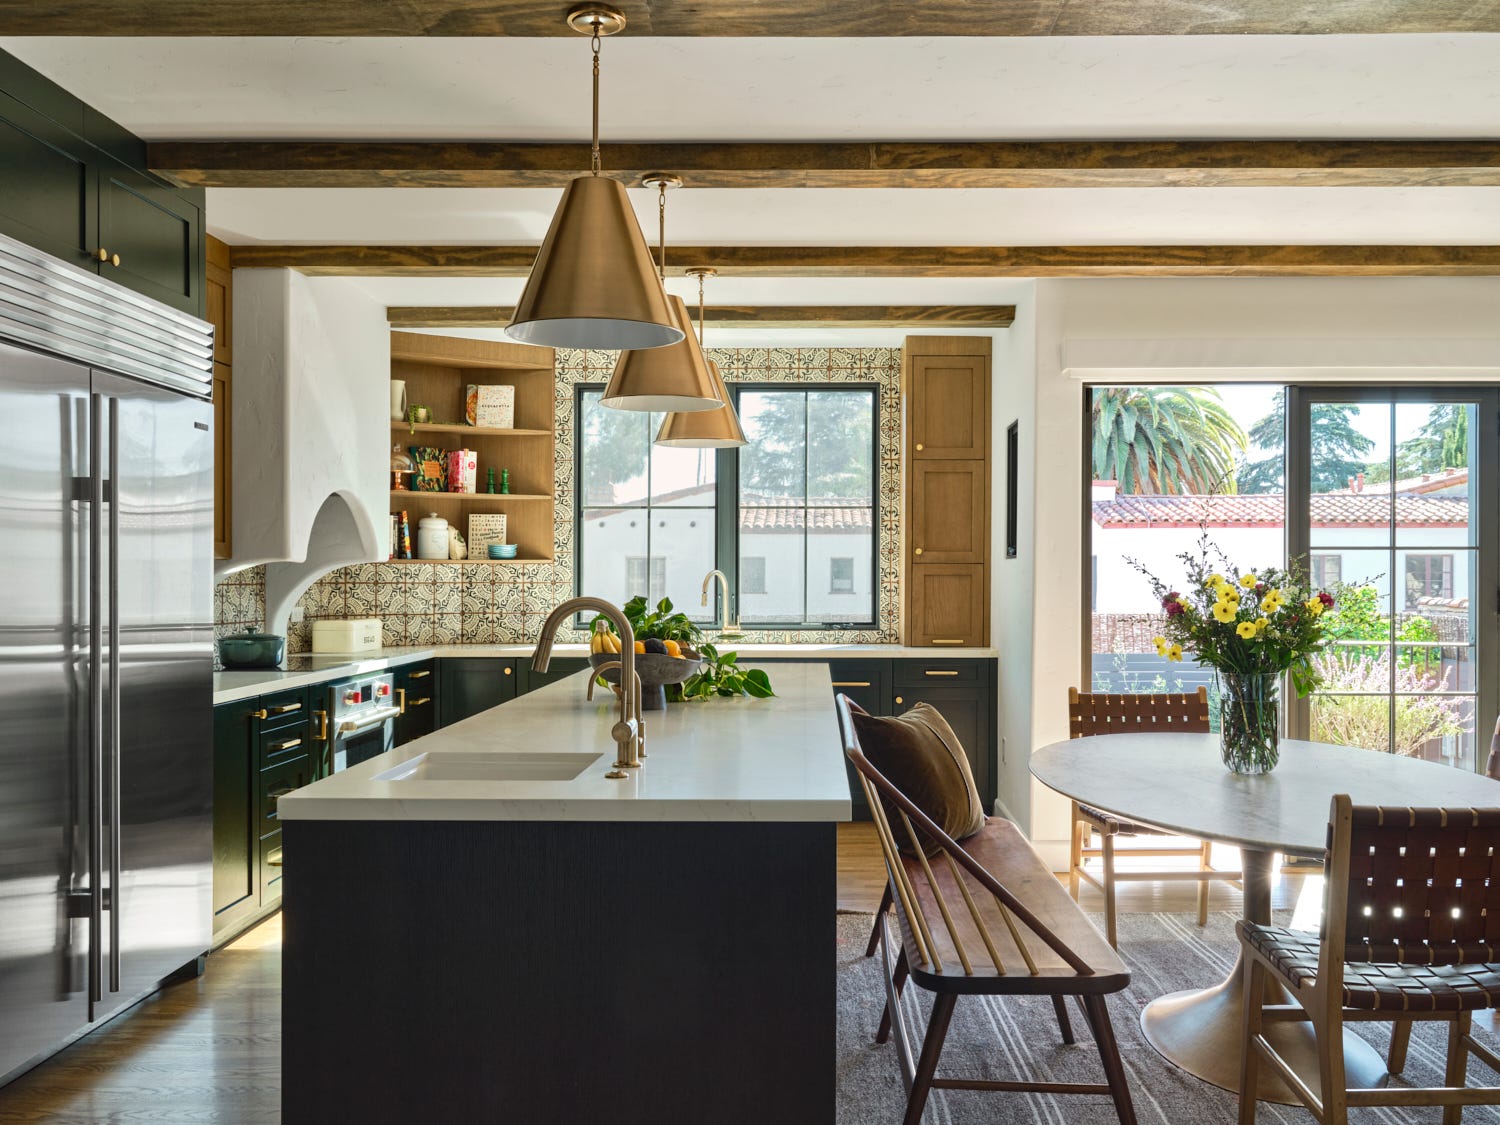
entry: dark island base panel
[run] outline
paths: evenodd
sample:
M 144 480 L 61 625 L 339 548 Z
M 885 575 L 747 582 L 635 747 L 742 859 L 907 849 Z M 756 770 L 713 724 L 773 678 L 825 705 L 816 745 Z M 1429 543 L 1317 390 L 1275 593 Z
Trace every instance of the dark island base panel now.
M 346 1123 L 406 1125 L 417 1121 L 640 1125 L 679 1123 L 825 1125 L 835 1118 L 835 825 L 726 823 L 339 822 L 285 821 L 283 1121 L 287 1125 Z

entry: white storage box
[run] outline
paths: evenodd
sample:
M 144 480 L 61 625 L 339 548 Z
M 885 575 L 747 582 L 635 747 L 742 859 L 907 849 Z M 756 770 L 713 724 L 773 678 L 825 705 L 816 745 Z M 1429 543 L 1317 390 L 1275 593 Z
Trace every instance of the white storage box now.
M 379 618 L 361 619 L 337 619 L 315 620 L 312 624 L 312 652 L 317 653 L 361 653 L 380 649 L 382 645 L 382 624 Z

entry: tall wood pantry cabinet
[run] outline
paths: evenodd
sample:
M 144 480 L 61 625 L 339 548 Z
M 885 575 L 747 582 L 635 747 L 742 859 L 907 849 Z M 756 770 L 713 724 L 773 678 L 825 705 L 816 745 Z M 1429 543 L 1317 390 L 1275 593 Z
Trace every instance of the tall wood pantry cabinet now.
M 906 581 L 905 627 L 907 644 L 916 647 L 983 647 L 989 644 L 990 434 L 991 340 L 987 337 L 908 336 L 904 350 L 906 511 L 904 553 Z

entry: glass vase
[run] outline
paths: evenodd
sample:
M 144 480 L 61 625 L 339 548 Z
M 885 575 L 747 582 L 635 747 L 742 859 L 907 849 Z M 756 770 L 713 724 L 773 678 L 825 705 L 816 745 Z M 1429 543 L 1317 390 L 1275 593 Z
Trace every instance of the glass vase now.
M 1265 774 L 1275 767 L 1279 757 L 1278 734 L 1279 706 L 1278 696 L 1279 676 L 1275 674 L 1234 673 L 1220 670 L 1218 674 L 1219 692 L 1221 751 L 1224 764 L 1231 772 L 1248 775 Z

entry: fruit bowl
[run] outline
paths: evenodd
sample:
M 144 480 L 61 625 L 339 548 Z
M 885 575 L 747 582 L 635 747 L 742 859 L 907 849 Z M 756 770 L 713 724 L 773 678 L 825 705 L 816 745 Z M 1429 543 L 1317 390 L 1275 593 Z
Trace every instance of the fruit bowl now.
M 669 655 L 652 653 L 638 654 L 634 657 L 636 674 L 640 677 L 642 697 L 642 710 L 666 710 L 664 685 L 682 683 L 701 667 L 701 657 L 674 657 Z M 621 661 L 621 655 L 616 653 L 594 653 L 590 655 L 590 663 L 596 670 L 603 665 Z M 619 668 L 611 668 L 601 674 L 607 682 L 616 686 L 619 682 Z

